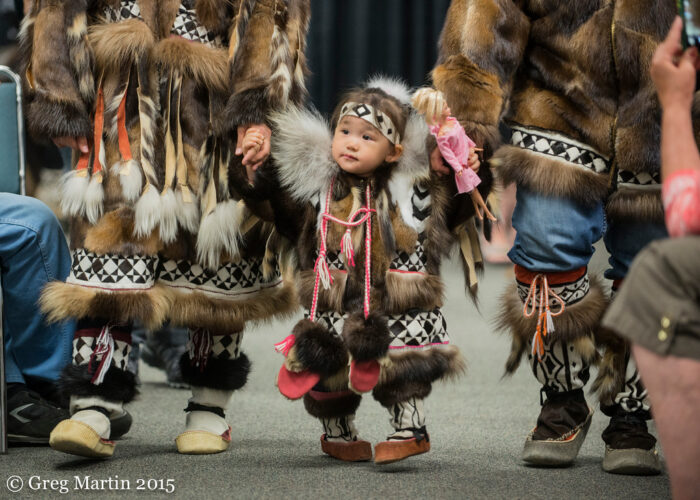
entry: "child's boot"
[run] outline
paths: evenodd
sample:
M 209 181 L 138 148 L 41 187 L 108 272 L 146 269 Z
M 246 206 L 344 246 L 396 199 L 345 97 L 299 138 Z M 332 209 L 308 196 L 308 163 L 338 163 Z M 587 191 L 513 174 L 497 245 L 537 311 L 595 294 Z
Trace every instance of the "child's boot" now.
M 406 401 L 397 403 L 388 408 L 391 415 L 390 423 L 396 430 L 383 442 L 378 443 L 375 447 L 375 463 L 380 465 L 387 464 L 402 460 L 411 456 L 428 452 L 430 448 L 430 439 L 425 426 L 425 418 L 423 410 L 423 400 L 415 397 Z

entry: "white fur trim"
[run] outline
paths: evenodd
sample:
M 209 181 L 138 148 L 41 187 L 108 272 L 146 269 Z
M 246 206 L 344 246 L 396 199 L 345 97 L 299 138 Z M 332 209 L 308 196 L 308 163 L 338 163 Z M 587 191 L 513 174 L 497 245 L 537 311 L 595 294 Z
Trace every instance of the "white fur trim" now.
M 233 200 L 228 200 L 217 205 L 214 210 L 202 219 L 197 237 L 197 254 L 199 262 L 205 267 L 215 270 L 219 267 L 222 252 L 226 251 L 232 257 L 239 255 L 239 241 L 240 237 L 239 228 L 243 219 L 244 205 Z
M 119 179 L 121 185 L 123 198 L 129 202 L 136 202 L 141 194 L 143 187 L 143 178 L 140 167 L 136 161 L 132 159 L 126 162 L 121 161 L 113 165 L 110 170 L 111 174 Z
M 150 183 L 145 186 L 144 191 L 136 204 L 135 211 L 134 235 L 140 238 L 149 236 L 154 229 L 159 224 L 161 207 L 160 200 L 160 196 L 157 189 Z
M 429 153 L 426 147 L 426 140 L 429 134 L 429 129 L 423 118 L 418 113 L 412 112 L 407 121 L 404 137 L 401 143 L 404 149 L 403 153 L 398 162 L 398 171 L 408 174 L 416 178 L 428 178 L 430 175 L 430 166 Z
M 199 204 L 192 193 L 191 195 L 193 199 L 189 203 L 185 203 L 183 199 L 181 189 L 176 189 L 175 195 L 177 202 L 177 209 L 176 216 L 181 226 L 191 233 L 196 233 L 198 229 L 200 218 Z
M 411 101 L 411 91 L 404 81 L 398 78 L 381 75 L 376 75 L 369 78 L 364 87 L 369 88 L 379 88 L 388 94 L 396 98 L 403 104 L 410 105 Z
M 177 202 L 175 194 L 171 188 L 168 188 L 165 192 L 161 194 L 161 201 L 160 238 L 163 243 L 170 243 L 176 239 L 178 225 L 177 216 Z
M 397 171 L 393 173 L 389 181 L 388 186 L 390 192 L 393 200 L 398 206 L 403 220 L 405 224 L 417 231 L 419 230 L 417 225 L 413 216 L 413 207 L 412 198 L 415 179 L 410 173 Z
M 272 114 L 271 120 L 276 131 L 272 143 L 272 155 L 276 162 L 281 184 L 296 201 L 309 201 L 325 187 L 336 172 L 338 168 L 331 156 L 332 137 L 328 124 L 317 111 L 293 107 L 284 112 Z
M 72 170 L 63 175 L 61 181 L 61 208 L 64 215 L 72 217 L 84 214 L 85 206 L 85 196 L 89 183 L 89 177 L 86 175 L 79 175 L 78 171 Z
M 85 214 L 89 222 L 95 225 L 103 213 L 104 191 L 101 173 L 92 176 L 85 193 Z

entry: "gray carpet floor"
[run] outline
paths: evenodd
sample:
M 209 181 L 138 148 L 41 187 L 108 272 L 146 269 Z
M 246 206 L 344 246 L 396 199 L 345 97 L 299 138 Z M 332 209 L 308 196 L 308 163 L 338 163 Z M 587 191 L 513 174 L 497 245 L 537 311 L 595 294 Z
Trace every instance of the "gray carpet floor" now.
M 431 435 L 432 451 L 389 466 L 377 467 L 371 463 L 343 464 L 323 455 L 319 445 L 320 425 L 305 413 L 302 402 L 288 402 L 277 391 L 273 381 L 283 358 L 273 350 L 273 344 L 287 336 L 294 321 L 277 322 L 248 331 L 243 346 L 254 365 L 248 385 L 235 397 L 226 415 L 232 427 L 232 445 L 228 452 L 211 456 L 178 456 L 173 439 L 183 428 L 188 391 L 168 388 L 163 373 L 141 364 L 141 397 L 129 406 L 135 421 L 131 432 L 118 443 L 113 459 L 103 461 L 86 460 L 56 452 L 44 447 L 11 448 L 9 455 L 0 457 L 0 498 L 39 498 L 66 497 L 57 491 L 36 488 L 38 479 L 63 481 L 69 491 L 67 496 L 100 497 L 267 498 L 534 498 L 553 499 L 605 498 L 656 499 L 670 497 L 668 476 L 636 477 L 605 474 L 600 467 L 605 445 L 600 437 L 608 419 L 596 410 L 590 431 L 574 466 L 564 469 L 541 469 L 525 466 L 518 458 L 527 432 L 533 427 L 539 410 L 539 387 L 525 363 L 512 378 L 502 379 L 503 367 L 509 348 L 508 338 L 493 331 L 499 294 L 513 278 L 511 266 L 488 266 L 481 283 L 479 310 L 465 297 L 460 266 L 454 260 L 445 264 L 444 273 L 448 287 L 445 313 L 453 343 L 459 345 L 468 361 L 468 373 L 460 380 L 437 387 L 426 401 L 427 425 Z M 390 430 L 387 413 L 369 396 L 364 398 L 356 421 L 362 437 L 373 442 L 383 440 Z M 86 476 L 95 479 L 129 480 L 130 490 L 96 491 L 75 491 L 76 477 L 83 483 Z M 22 492 L 12 495 L 6 488 L 6 480 L 15 474 L 25 483 Z M 175 491 L 170 494 L 157 489 L 171 478 Z M 595 257 L 592 267 L 596 272 L 604 266 L 604 256 Z M 136 490 L 142 480 L 157 480 L 143 483 L 147 491 Z

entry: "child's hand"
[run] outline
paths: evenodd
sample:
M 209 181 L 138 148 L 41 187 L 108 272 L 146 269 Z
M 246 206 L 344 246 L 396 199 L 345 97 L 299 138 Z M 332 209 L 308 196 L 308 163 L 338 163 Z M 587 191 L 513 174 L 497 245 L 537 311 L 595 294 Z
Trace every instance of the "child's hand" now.
M 265 124 L 255 124 L 246 126 L 239 126 L 237 132 L 237 141 L 235 155 L 243 155 L 242 164 L 253 171 L 257 170 L 268 157 L 270 153 L 270 148 L 271 130 Z M 250 132 L 256 132 L 262 135 L 263 139 L 259 149 L 252 147 L 244 149 L 243 144 L 244 138 Z
M 697 48 L 692 47 L 683 52 L 681 42 L 682 20 L 677 16 L 665 40 L 658 45 L 653 57 L 650 71 L 652 79 L 656 87 L 662 107 L 666 110 L 673 108 L 688 112 L 691 107 L 695 90 L 696 73 L 700 66 Z
M 468 160 L 468 164 L 467 166 L 472 169 L 475 173 L 478 173 L 480 166 L 481 165 L 480 160 L 476 152 L 478 150 L 475 148 L 471 148 Z
M 452 170 L 444 165 L 442 155 L 438 147 L 435 147 L 430 155 L 430 159 L 431 169 L 438 174 L 442 176 L 452 173 Z

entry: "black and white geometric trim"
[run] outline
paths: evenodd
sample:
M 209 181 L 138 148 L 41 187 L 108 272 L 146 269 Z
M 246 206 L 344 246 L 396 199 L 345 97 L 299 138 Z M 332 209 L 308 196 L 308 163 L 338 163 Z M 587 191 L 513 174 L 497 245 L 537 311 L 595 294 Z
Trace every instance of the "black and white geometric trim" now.
M 418 239 L 413 253 L 409 253 L 401 251 L 397 252 L 395 257 L 391 261 L 389 269 L 392 271 L 413 272 L 425 272 L 427 263 L 427 257 L 424 250 L 422 242 Z
M 428 348 L 435 345 L 445 345 L 450 343 L 445 319 L 438 307 L 432 311 L 412 310 L 406 313 L 386 316 L 392 340 L 388 348 L 393 350 L 423 348 Z M 346 315 L 333 311 L 326 311 L 318 313 L 316 321 L 323 325 L 332 333 L 340 335 L 342 331 Z M 305 310 L 305 317 L 308 318 L 309 310 Z
M 648 173 L 644 172 L 636 173 L 624 170 L 619 170 L 617 176 L 617 188 L 623 188 L 643 190 L 659 190 L 661 187 L 661 183 L 660 172 Z
M 556 132 L 546 131 L 519 126 L 512 126 L 511 144 L 520 148 L 527 149 L 540 154 L 548 155 L 584 169 L 600 174 L 609 172 L 609 160 L 591 147 Z
M 183 0 L 180 6 L 171 31 L 171 34 L 184 38 L 184 39 L 200 43 L 211 47 L 218 48 L 222 47 L 221 37 L 210 32 L 203 26 L 199 23 L 194 6 L 194 0 Z
M 121 0 L 119 8 L 114 8 L 110 6 L 106 7 L 104 13 L 106 20 L 111 23 L 122 21 L 128 19 L 135 18 L 143 21 L 141 14 L 139 4 L 134 0 Z
M 111 254 L 99 255 L 80 248 L 72 252 L 72 261 L 71 270 L 66 282 L 72 284 L 84 286 L 117 290 L 140 290 L 149 289 L 154 286 L 157 261 L 158 257 L 140 256 L 136 255 L 126 256 Z
M 230 262 L 223 264 L 215 271 L 204 268 L 200 265 L 187 260 L 173 260 L 161 261 L 158 270 L 158 282 L 164 285 L 185 290 L 202 292 L 216 297 L 237 298 L 243 298 L 253 292 L 281 285 L 282 280 L 278 264 L 270 281 L 264 281 L 260 258 L 253 258 L 234 262 Z
M 428 219 L 431 213 L 431 197 L 429 189 L 418 183 L 413 184 L 413 193 L 411 198 L 413 211 L 413 218 L 414 226 L 419 234 L 424 233 Z
M 577 303 L 585 297 L 590 288 L 590 281 L 586 273 L 581 278 L 573 282 L 554 285 L 549 284 L 549 289 L 560 297 L 564 301 L 567 306 Z M 517 281 L 517 287 L 518 295 L 524 304 L 530 291 L 530 284 Z M 550 295 L 548 299 L 550 307 L 556 312 L 560 306 L 558 301 Z M 539 307 L 539 285 L 535 292 L 536 302 L 535 307 Z
M 73 339 L 73 365 L 78 366 L 88 363 L 93 352 L 98 338 L 90 335 L 85 337 L 78 337 Z M 128 342 L 114 339 L 114 348 L 112 360 L 112 365 L 121 370 L 126 370 L 131 346 Z M 97 366 L 102 359 L 102 355 L 98 355 L 93 362 Z
M 212 356 L 218 359 L 229 360 L 233 360 L 239 358 L 241 353 L 241 343 L 243 335 L 241 331 L 240 333 L 224 335 L 212 335 L 212 343 L 211 352 Z
M 528 357 L 530 365 L 536 378 L 548 391 L 561 392 L 566 392 L 582 388 L 589 379 L 589 368 L 580 355 L 575 349 L 574 345 L 560 340 L 551 340 L 551 336 L 546 336 L 544 342 L 544 355 L 540 358 L 529 353 Z M 533 345 L 529 344 L 530 350 Z

